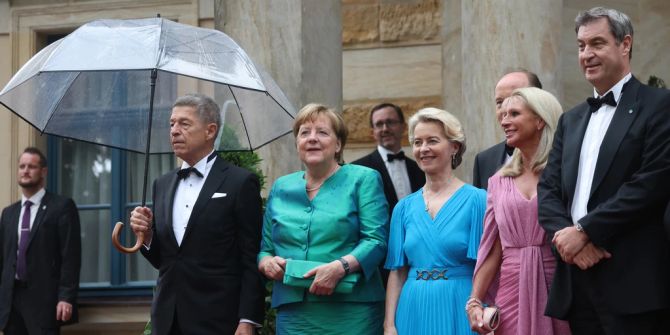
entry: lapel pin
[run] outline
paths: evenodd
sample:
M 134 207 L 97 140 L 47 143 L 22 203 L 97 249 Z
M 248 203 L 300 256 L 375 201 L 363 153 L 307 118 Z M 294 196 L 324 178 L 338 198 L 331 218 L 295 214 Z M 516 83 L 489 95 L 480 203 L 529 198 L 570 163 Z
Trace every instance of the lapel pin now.
M 46 210 L 46 206 L 45 204 L 42 208 L 42 210 Z
M 629 109 L 628 113 L 631 114 L 633 113 L 633 110 L 631 109 Z

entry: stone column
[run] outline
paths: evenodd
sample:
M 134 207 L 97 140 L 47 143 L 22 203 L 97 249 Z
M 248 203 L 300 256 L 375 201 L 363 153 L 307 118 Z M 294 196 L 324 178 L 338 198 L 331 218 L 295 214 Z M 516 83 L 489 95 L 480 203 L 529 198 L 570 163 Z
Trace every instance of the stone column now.
M 323 103 L 341 110 L 342 102 L 342 69 L 341 0 L 243 0 L 216 0 L 215 5 L 215 27 L 232 37 L 250 56 L 254 61 L 261 64 L 274 79 L 297 109 L 310 102 Z M 295 142 L 292 135 L 287 135 L 257 151 L 263 160 L 262 168 L 267 177 L 266 191 L 277 177 L 300 169 L 301 165 L 295 147 Z
M 562 33 L 562 0 L 538 0 L 534 1 L 518 0 L 501 1 L 491 0 L 465 1 L 456 0 L 452 1 L 444 0 L 443 48 L 444 107 L 458 117 L 465 129 L 467 140 L 467 149 L 462 167 L 458 171 L 459 175 L 469 181 L 472 173 L 473 158 L 480 151 L 502 140 L 502 135 L 494 115 L 494 88 L 497 81 L 506 70 L 518 67 L 523 67 L 538 74 L 545 89 L 556 95 L 561 101 L 560 52 Z

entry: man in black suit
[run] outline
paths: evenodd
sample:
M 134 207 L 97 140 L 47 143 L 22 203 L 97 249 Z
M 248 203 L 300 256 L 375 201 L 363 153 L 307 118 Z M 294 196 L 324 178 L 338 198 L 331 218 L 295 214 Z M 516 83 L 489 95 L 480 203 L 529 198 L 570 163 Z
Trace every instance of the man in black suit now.
M 629 18 L 619 11 L 597 7 L 578 14 L 576 21 L 579 62 L 587 80 L 594 86 L 591 98 L 562 115 L 556 130 L 552 151 L 538 187 L 540 223 L 550 236 L 557 252 L 558 262 L 546 309 L 547 315 L 569 320 L 573 334 L 666 334 L 668 306 L 670 302 L 670 247 L 663 228 L 663 214 L 670 195 L 670 92 L 641 84 L 631 73 L 630 60 L 633 44 L 633 28 Z
M 46 157 L 36 148 L 30 147 L 25 149 L 19 159 L 18 172 L 18 182 L 22 192 L 22 200 L 4 208 L 0 221 L 0 328 L 4 330 L 4 335 L 31 334 L 59 334 L 61 323 L 77 321 L 76 305 L 81 261 L 81 244 L 79 215 L 73 200 L 48 192 L 44 188 L 47 171 Z
M 136 207 L 131 214 L 131 226 L 136 234 L 145 234 L 145 243 L 141 250 L 146 259 L 160 272 L 152 308 L 152 334 L 194 334 L 231 335 L 254 334 L 256 326 L 262 324 L 264 316 L 264 286 L 256 265 L 256 259 L 260 245 L 262 218 L 259 180 L 253 173 L 228 163 L 216 156 L 214 143 L 221 126 L 219 107 L 211 98 L 195 93 L 178 98 L 174 105 L 170 121 L 171 129 L 170 138 L 175 155 L 183 160 L 182 168 L 170 172 L 158 178 L 153 185 L 153 211 L 146 207 Z
M 416 191 L 425 184 L 425 174 L 419 168 L 416 162 L 406 157 L 401 147 L 403 133 L 406 127 L 403 112 L 399 106 L 389 103 L 382 103 L 372 108 L 370 114 L 370 123 L 373 135 L 378 145 L 375 151 L 351 163 L 368 167 L 376 170 L 381 174 L 386 198 L 389 205 L 389 210 L 391 214 L 394 207 L 400 199 L 409 194 Z
M 487 190 L 488 179 L 496 173 L 502 166 L 510 158 L 514 148 L 506 144 L 505 140 L 485 150 L 478 153 L 475 158 L 473 170 L 473 186 Z M 518 69 L 507 73 L 500 79 L 496 85 L 495 90 L 496 117 L 500 125 L 502 121 L 501 105 L 503 101 L 512 94 L 515 89 L 526 87 L 533 87 L 542 88 L 541 82 L 535 73 L 529 71 L 524 69 Z

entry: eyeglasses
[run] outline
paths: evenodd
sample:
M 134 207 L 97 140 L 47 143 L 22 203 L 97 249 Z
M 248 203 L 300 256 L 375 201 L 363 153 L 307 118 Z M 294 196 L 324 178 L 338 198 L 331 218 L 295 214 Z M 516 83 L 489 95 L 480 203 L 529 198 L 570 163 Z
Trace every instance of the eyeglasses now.
M 397 120 L 387 120 L 385 121 L 379 121 L 373 124 L 373 128 L 378 129 L 383 129 L 385 125 L 388 129 L 389 128 L 399 125 L 401 122 Z

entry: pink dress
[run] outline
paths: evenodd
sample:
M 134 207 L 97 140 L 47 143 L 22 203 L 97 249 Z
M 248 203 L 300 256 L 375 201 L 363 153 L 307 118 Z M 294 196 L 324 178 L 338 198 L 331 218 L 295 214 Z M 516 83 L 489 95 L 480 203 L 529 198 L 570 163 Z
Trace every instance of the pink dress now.
M 511 177 L 503 177 L 498 172 L 489 179 L 484 228 L 475 270 L 475 277 L 483 261 L 487 258 L 496 239 L 499 235 L 503 251 L 501 267 L 488 292 L 487 302 L 499 305 L 501 316 L 501 324 L 495 332 L 496 335 L 533 335 L 537 334 L 556 335 L 571 334 L 567 322 L 550 318 L 544 315 L 548 292 L 555 268 L 555 259 L 551 251 L 551 246 L 538 222 L 538 209 L 537 198 L 527 199 L 517 189 Z

